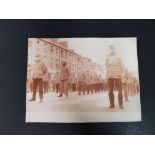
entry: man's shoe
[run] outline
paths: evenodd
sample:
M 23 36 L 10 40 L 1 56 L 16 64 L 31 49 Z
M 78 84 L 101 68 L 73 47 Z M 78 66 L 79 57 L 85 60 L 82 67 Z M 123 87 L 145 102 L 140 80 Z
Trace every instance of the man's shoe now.
M 28 101 L 35 101 L 35 99 L 31 99 Z
M 56 97 L 62 97 L 61 93 L 59 96 Z

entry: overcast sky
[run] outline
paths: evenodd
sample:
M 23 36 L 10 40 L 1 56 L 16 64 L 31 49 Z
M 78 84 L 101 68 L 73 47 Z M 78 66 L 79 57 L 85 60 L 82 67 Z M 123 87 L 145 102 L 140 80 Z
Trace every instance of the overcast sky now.
M 137 45 L 136 38 L 62 38 L 58 40 L 61 41 L 68 41 L 68 44 L 69 48 L 74 49 L 76 53 L 77 53 L 85 57 L 88 57 L 92 59 L 93 61 L 105 66 L 105 61 L 106 57 L 109 53 L 109 45 L 114 45 L 116 49 L 116 52 L 122 57 L 124 65 L 130 70 L 133 70 L 137 75 L 138 71 L 137 54 Z

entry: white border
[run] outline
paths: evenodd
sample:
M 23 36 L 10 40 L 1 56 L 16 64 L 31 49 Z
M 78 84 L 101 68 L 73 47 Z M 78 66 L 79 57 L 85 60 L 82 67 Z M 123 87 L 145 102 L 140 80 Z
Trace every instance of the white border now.
M 137 154 L 144 155 L 149 154 L 147 155 L 153 154 L 154 150 L 155 139 L 154 136 L 144 136 L 146 137 L 140 136 L 1 136 L 0 139 L 0 144 L 1 148 L 0 150 L 0 154 L 11 155 L 9 154 L 18 155 L 31 155 L 29 154 L 36 155 L 44 155 L 42 154 L 49 155 L 105 155 L 126 155 Z
M 86 18 L 91 19 L 93 18 L 98 19 L 102 18 L 109 19 L 117 18 L 122 19 L 126 18 L 129 19 L 133 18 L 134 19 L 141 18 L 139 19 L 148 18 L 153 18 L 155 17 L 154 12 L 154 1 L 152 0 L 148 1 L 144 0 L 143 1 L 135 0 L 93 0 L 90 1 L 86 0 L 39 0 L 21 0 L 23 1 L 15 0 L 12 1 L 8 0 L 2 0 L 0 4 L 0 18 L 16 18 L 20 19 L 22 18 L 26 19 L 28 18 L 33 19 L 35 18 L 40 19 L 44 18 L 45 19 L 55 19 L 60 18 L 64 19 L 67 18 L 71 19 L 73 18 L 77 19 L 81 18 L 84 19 Z

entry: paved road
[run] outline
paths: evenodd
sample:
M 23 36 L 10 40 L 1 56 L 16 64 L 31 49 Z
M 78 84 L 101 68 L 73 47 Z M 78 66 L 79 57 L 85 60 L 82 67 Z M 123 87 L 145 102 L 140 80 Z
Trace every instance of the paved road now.
M 31 93 L 27 93 L 27 108 L 27 112 L 43 112 L 41 113 L 55 112 L 92 112 L 101 111 L 99 112 L 106 111 L 118 111 L 119 109 L 118 107 L 117 94 L 114 96 L 116 96 L 115 99 L 116 108 L 113 110 L 108 109 L 109 105 L 109 102 L 107 93 L 101 93 L 90 95 L 82 95 L 80 96 L 76 94 L 78 93 L 71 93 L 69 94 L 69 98 L 66 99 L 65 97 L 61 98 L 57 97 L 59 95 L 53 92 L 49 92 L 48 94 L 45 94 L 44 98 L 44 102 L 40 103 L 38 98 L 36 101 L 28 101 L 31 97 Z M 137 105 L 134 100 L 135 100 L 136 97 L 129 97 L 130 102 L 124 102 L 124 106 L 125 110 L 128 110 L 133 111 L 137 110 Z

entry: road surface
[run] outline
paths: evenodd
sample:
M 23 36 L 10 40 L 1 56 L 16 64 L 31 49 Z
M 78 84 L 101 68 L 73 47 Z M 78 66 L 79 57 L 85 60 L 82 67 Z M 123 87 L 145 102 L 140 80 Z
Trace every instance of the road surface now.
M 31 97 L 32 93 L 27 93 L 26 112 L 27 112 L 26 119 L 28 123 L 30 121 L 35 122 L 42 122 L 40 121 L 47 122 L 55 121 L 53 120 L 48 117 L 53 117 L 54 114 L 56 114 L 58 118 L 55 119 L 58 121 L 60 117 L 60 121 L 63 114 L 65 118 L 65 114 L 73 114 L 73 112 L 77 114 L 90 113 L 92 114 L 97 112 L 100 113 L 115 113 L 120 115 L 121 112 L 121 114 L 126 113 L 127 116 L 130 113 L 138 113 L 136 112 L 141 110 L 140 109 L 139 96 L 129 97 L 130 102 L 124 102 L 124 110 L 120 110 L 118 106 L 117 92 L 116 94 L 115 92 L 115 105 L 116 105 L 114 109 L 109 109 L 109 103 L 108 94 L 104 92 L 104 93 L 93 94 L 81 95 L 77 95 L 77 92 L 69 94 L 69 98 L 66 98 L 65 96 L 61 98 L 57 97 L 59 95 L 54 92 L 48 92 L 50 93 L 44 95 L 44 101 L 40 103 L 38 93 L 37 96 L 37 100 L 35 101 L 28 101 Z

